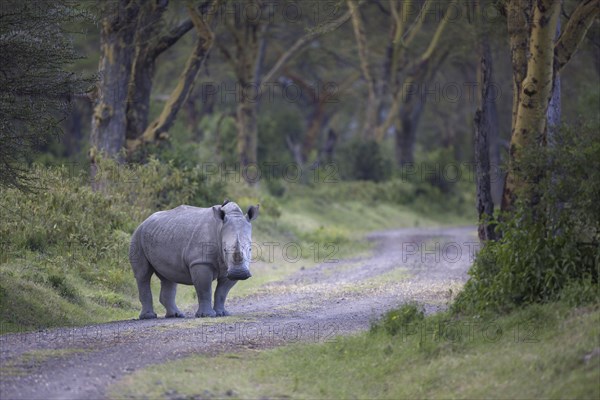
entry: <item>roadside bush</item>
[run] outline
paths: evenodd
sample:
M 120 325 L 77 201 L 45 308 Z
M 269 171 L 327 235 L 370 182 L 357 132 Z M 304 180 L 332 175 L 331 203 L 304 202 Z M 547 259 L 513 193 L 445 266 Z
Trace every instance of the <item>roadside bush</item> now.
M 380 320 L 372 324 L 370 330 L 371 333 L 384 332 L 389 335 L 394 336 L 401 333 L 405 333 L 415 327 L 410 327 L 412 325 L 420 323 L 425 319 L 425 315 L 422 306 L 415 303 L 409 303 L 398 308 L 387 312 Z
M 385 181 L 390 178 L 392 169 L 392 163 L 390 159 L 385 156 L 379 143 L 373 140 L 353 140 L 341 147 L 337 159 L 339 167 L 339 172 L 342 179 L 361 180 L 378 182 Z
M 598 283 L 600 256 L 600 142 L 596 135 L 597 129 L 584 127 L 577 130 L 565 128 L 556 138 L 556 145 L 529 154 L 519 166 L 520 177 L 536 176 L 536 182 L 529 182 L 534 194 L 533 200 L 517 203 L 515 212 L 509 216 L 503 216 L 496 223 L 503 237 L 498 241 L 486 243 L 478 255 L 470 272 L 471 277 L 453 306 L 455 312 L 467 312 L 504 311 L 529 303 L 542 303 L 561 299 L 575 305 L 599 300 Z

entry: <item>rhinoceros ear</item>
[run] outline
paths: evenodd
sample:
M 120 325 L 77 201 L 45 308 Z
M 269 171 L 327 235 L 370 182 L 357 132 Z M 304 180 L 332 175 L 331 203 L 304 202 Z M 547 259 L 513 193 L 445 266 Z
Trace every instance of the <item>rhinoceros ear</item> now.
M 257 218 L 259 213 L 259 205 L 255 206 L 250 206 L 248 209 L 247 213 L 247 217 L 248 221 L 251 221 Z
M 218 221 L 223 221 L 225 217 L 225 212 L 222 210 L 221 206 L 213 206 L 212 208 L 215 219 L 220 220 Z
M 221 206 L 223 207 L 224 206 L 230 202 L 230 200 L 226 198 L 226 200 L 225 198 Z

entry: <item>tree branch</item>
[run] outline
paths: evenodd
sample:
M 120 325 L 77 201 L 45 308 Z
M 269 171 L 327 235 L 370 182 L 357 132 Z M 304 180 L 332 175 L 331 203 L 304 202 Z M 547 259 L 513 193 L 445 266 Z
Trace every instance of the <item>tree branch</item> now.
M 133 151 L 141 144 L 155 141 L 159 139 L 167 137 L 167 133 L 173 123 L 178 112 L 187 99 L 197 77 L 199 71 L 211 47 L 215 37 L 209 27 L 211 14 L 205 17 L 199 13 L 197 9 L 188 4 L 188 10 L 193 24 L 198 34 L 196 45 L 192 53 L 189 57 L 175 87 L 172 92 L 159 117 L 147 127 L 141 138 L 127 142 L 128 151 Z M 221 0 L 213 0 L 212 5 L 216 7 Z
M 150 58 L 155 59 L 166 50 L 172 46 L 182 37 L 194 27 L 193 23 L 191 19 L 186 19 L 177 26 L 169 30 L 169 32 L 162 36 L 148 54 Z
M 264 82 L 268 82 L 275 77 L 275 76 L 288 61 L 304 49 L 306 46 L 319 37 L 338 28 L 350 19 L 351 13 L 348 11 L 337 19 L 320 27 L 308 33 L 304 36 L 298 39 L 277 61 L 261 81 Z
M 600 14 L 600 0 L 588 0 L 580 3 L 571 15 L 567 23 L 563 32 L 560 36 L 555 46 L 554 53 L 555 61 L 555 68 L 559 71 L 568 63 L 582 41 L 593 22 Z
M 421 62 L 427 62 L 432 56 L 435 50 L 439 43 L 442 34 L 444 30 L 448 23 L 449 19 L 444 14 L 444 16 L 439 24 L 435 33 L 430 42 L 428 47 L 425 52 L 421 56 Z M 454 0 L 447 6 L 450 7 L 452 6 L 457 2 Z

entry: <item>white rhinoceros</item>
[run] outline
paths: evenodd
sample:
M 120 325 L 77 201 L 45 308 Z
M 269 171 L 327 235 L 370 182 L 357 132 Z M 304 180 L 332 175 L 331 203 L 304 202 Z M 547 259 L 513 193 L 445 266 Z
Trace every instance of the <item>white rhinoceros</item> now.
M 250 206 L 245 216 L 236 203 L 225 200 L 224 204 L 206 208 L 183 205 L 171 210 L 156 212 L 144 221 L 133 233 L 129 253 L 130 262 L 137 282 L 142 309 L 139 319 L 154 319 L 158 315 L 154 312 L 150 282 L 152 275 L 156 274 L 161 281 L 160 302 L 166 309 L 166 317 L 185 317 L 177 307 L 175 301 L 177 284 L 194 285 L 197 293 L 199 306 L 195 317 L 209 317 L 229 315 L 224 306 L 227 294 L 238 280 L 245 280 L 251 276 L 249 269 L 252 226 L 251 221 L 257 218 L 259 206 Z M 216 278 L 217 284 L 214 296 L 214 309 L 211 305 L 212 283 Z

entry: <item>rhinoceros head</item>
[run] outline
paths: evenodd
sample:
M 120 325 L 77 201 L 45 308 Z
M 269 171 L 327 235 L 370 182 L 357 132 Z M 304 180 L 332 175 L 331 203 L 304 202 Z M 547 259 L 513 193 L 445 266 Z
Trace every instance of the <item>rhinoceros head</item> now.
M 222 257 L 227 268 L 227 278 L 233 280 L 243 280 L 248 279 L 251 275 L 249 267 L 250 262 L 251 238 L 252 230 L 251 221 L 258 217 L 259 206 L 250 206 L 245 215 L 237 204 L 226 200 L 222 206 L 214 206 L 213 211 L 216 218 L 222 221 L 221 240 Z

